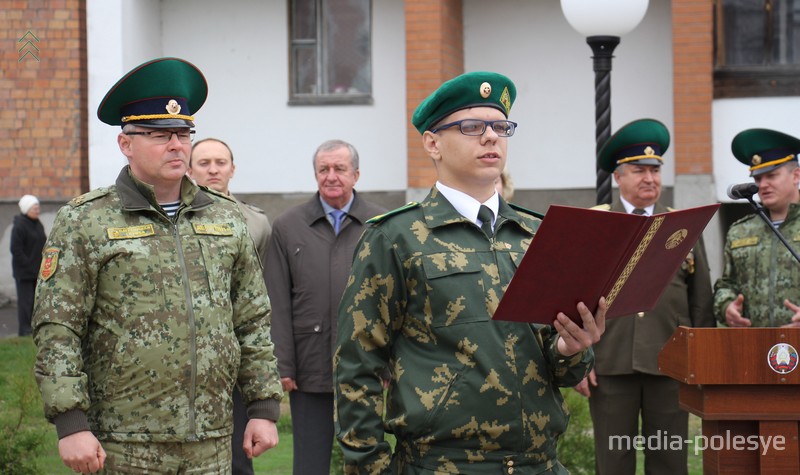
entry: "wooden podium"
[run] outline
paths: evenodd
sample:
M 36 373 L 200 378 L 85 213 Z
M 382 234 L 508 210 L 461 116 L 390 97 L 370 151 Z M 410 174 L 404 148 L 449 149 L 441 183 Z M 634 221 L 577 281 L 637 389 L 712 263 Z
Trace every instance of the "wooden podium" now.
M 659 368 L 662 373 L 680 382 L 680 407 L 702 418 L 703 441 L 707 447 L 703 451 L 703 474 L 709 474 L 800 474 L 800 447 L 798 442 L 800 418 L 800 369 L 796 369 L 800 344 L 800 328 L 699 328 L 679 327 L 664 346 L 659 355 Z M 690 452 L 697 447 L 688 446 Z

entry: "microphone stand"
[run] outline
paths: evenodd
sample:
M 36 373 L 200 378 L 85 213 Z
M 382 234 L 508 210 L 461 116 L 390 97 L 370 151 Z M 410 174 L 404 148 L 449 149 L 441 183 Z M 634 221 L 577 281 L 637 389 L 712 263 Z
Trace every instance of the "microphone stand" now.
M 782 234 L 766 215 L 763 207 L 754 201 L 752 196 L 747 196 L 746 198 L 749 202 L 756 212 L 774 233 L 783 244 L 789 251 L 796 260 L 800 263 L 800 256 L 792 247 L 786 239 Z

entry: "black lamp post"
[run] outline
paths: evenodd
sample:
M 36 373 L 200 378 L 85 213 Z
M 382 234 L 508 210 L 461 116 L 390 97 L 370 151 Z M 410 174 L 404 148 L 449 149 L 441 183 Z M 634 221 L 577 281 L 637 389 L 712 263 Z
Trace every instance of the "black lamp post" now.
M 593 69 L 595 73 L 595 121 L 596 125 L 595 136 L 596 204 L 610 204 L 612 200 L 611 185 L 611 175 L 600 168 L 597 164 L 596 156 L 611 134 L 611 110 L 610 106 L 611 90 L 611 74 L 613 53 L 620 41 L 620 37 L 635 28 L 643 18 L 648 6 L 648 0 L 561 0 L 562 11 L 572 27 L 585 36 L 593 54 Z

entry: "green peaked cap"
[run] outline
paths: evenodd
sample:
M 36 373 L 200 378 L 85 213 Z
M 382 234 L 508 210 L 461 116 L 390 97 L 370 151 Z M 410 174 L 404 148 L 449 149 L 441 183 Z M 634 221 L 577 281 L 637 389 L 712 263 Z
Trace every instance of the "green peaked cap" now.
M 103 122 L 110 125 L 124 125 L 129 123 L 153 128 L 194 127 L 192 114 L 196 113 L 207 99 L 207 83 L 199 69 L 189 62 L 182 59 L 169 57 L 155 59 L 141 64 L 122 77 L 106 94 L 98 108 L 98 118 Z
M 750 176 L 757 176 L 775 169 L 789 162 L 797 162 L 797 154 L 800 150 L 800 140 L 790 135 L 774 130 L 759 128 L 745 130 L 737 134 L 732 141 L 731 147 L 734 155 L 739 161 L 749 166 Z
M 507 118 L 516 96 L 516 89 L 514 83 L 507 77 L 501 74 L 492 72 L 479 71 L 466 73 L 456 77 L 444 83 L 417 107 L 412 117 L 412 124 L 421 134 L 452 113 L 462 109 L 474 107 L 493 107 L 501 111 Z
M 663 165 L 663 155 L 670 145 L 670 135 L 665 125 L 657 120 L 645 118 L 633 121 L 622 127 L 607 140 L 598 153 L 597 162 L 600 167 L 607 172 L 612 173 L 620 165 L 627 163 L 633 163 L 641 165 Z

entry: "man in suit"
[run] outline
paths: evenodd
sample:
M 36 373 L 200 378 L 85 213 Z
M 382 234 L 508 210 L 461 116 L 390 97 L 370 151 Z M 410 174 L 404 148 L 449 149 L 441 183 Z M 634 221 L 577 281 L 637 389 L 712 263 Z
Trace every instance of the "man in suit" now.
M 355 247 L 367 220 L 384 212 L 382 208 L 363 199 L 354 189 L 360 174 L 358 153 L 353 145 L 340 140 L 329 140 L 320 145 L 312 157 L 318 192 L 306 202 L 289 209 L 275 219 L 268 251 L 267 287 L 273 308 L 272 328 L 282 385 L 289 394 L 292 419 L 294 448 L 293 473 L 297 475 L 325 475 L 329 473 L 330 459 L 334 436 L 332 356 L 337 333 L 337 309 L 351 269 Z
M 631 440 L 638 435 L 663 437 L 678 436 L 685 440 L 688 432 L 688 414 L 678 407 L 678 382 L 660 374 L 657 360 L 659 351 L 678 326 L 711 327 L 715 325 L 712 310 L 712 291 L 706 253 L 701 239 L 688 255 L 653 310 L 608 321 L 605 336 L 595 347 L 595 368 L 575 389 L 588 398 L 594 426 L 597 475 L 633 475 L 636 470 L 636 451 L 629 445 L 613 445 L 612 440 Z M 670 211 L 660 203 L 662 157 L 669 145 L 669 132 L 663 124 L 653 119 L 640 119 L 624 126 L 605 143 L 598 156 L 599 165 L 613 175 L 619 187 L 619 198 L 613 204 L 597 206 L 605 210 L 649 216 Z M 687 473 L 686 443 L 681 450 L 665 447 L 660 450 L 645 449 L 645 474 L 677 475 Z

